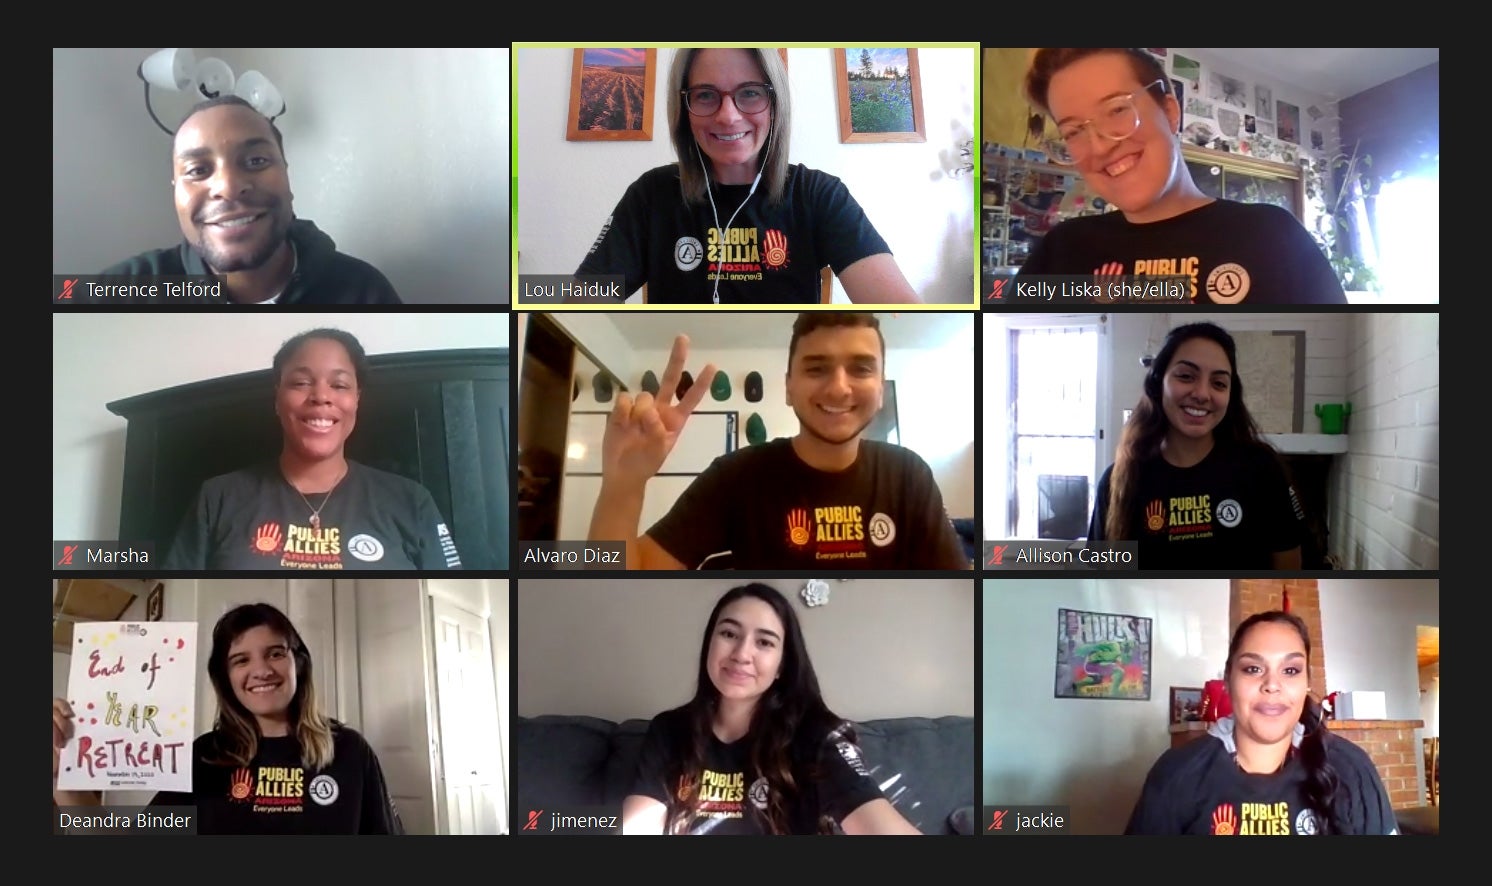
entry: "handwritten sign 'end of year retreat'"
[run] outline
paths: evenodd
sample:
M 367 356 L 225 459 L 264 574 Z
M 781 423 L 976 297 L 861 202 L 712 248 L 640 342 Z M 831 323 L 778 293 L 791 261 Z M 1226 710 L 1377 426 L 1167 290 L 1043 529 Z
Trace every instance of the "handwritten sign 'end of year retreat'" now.
M 73 735 L 60 754 L 58 788 L 64 790 L 124 790 L 191 791 L 197 664 L 197 622 L 89 622 L 75 624 L 67 699 L 75 714 Z

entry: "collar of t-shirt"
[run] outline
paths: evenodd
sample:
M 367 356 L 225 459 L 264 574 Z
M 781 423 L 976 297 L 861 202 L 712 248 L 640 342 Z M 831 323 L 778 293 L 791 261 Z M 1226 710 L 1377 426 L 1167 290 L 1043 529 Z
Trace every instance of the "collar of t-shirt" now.
M 253 304 L 264 305 L 276 304 L 290 283 L 294 278 L 298 269 L 298 252 L 293 241 L 289 241 L 292 251 L 293 262 L 292 269 L 292 274 L 280 291 L 270 298 Z

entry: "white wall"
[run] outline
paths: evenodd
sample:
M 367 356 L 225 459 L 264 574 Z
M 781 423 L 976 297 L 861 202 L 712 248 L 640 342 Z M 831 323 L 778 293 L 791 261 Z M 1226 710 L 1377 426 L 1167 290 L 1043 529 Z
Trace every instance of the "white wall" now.
M 1434 579 L 1335 579 L 1318 581 L 1323 642 L 1328 654 L 1326 659 L 1328 687 L 1324 691 L 1384 691 L 1387 719 L 1420 720 L 1421 716 L 1420 675 L 1417 653 L 1417 626 L 1439 627 L 1439 582 Z M 1416 730 L 1415 748 L 1420 746 L 1419 738 L 1438 735 L 1438 721 L 1434 731 Z M 1419 785 L 1424 783 L 1423 755 L 1415 754 Z
M 55 313 L 53 317 L 53 538 L 117 539 L 127 421 L 106 410 L 109 402 L 192 382 L 269 368 L 274 354 L 285 340 L 303 331 L 324 326 L 344 329 L 356 335 L 370 355 L 427 350 L 507 347 L 509 340 L 508 316 L 503 314 L 199 313 Z
M 958 146 L 974 134 L 976 51 L 972 48 L 919 48 L 927 141 L 921 144 L 840 144 L 831 49 L 789 48 L 788 65 L 793 103 L 792 161 L 840 176 L 892 250 L 903 273 L 926 301 L 968 303 L 974 290 L 973 177 L 951 178 L 948 172 L 958 160 Z M 676 162 L 667 119 L 668 72 L 675 49 L 658 49 L 652 141 L 572 142 L 565 140 L 574 50 L 569 48 L 520 48 L 516 50 L 518 216 L 518 272 L 570 274 L 578 266 L 628 184 L 650 168 Z M 847 300 L 836 279 L 835 301 Z
M 989 580 L 983 581 L 983 804 L 1069 805 L 1076 833 L 1122 834 L 1150 766 L 1169 746 L 1169 687 L 1201 687 L 1206 679 L 1220 678 L 1229 639 L 1228 583 L 1226 579 L 1184 580 L 1128 579 Z M 1058 608 L 1131 615 L 1152 618 L 1151 698 L 1147 701 L 1054 698 Z
M 897 330 L 923 322 L 922 316 L 879 316 L 887 343 L 885 376 L 896 384 L 900 444 L 914 451 L 929 464 L 951 518 L 971 517 L 975 515 L 974 448 L 974 316 L 960 315 L 958 331 L 928 347 L 915 347 L 917 337 Z M 770 439 L 795 436 L 799 429 L 798 419 L 786 400 L 786 348 L 795 314 L 781 314 L 781 332 L 772 336 L 770 347 L 757 346 L 754 340 L 743 338 L 739 347 L 712 347 L 689 359 L 692 373 L 710 361 L 731 380 L 731 396 L 722 402 L 707 394 L 698 411 L 739 411 L 738 446 L 746 447 L 745 422 L 752 413 L 761 415 Z M 597 353 L 613 354 L 624 369 L 612 369 L 632 391 L 639 390 L 642 374 L 650 368 L 661 381 L 670 352 L 661 348 L 632 349 L 623 339 L 612 337 L 616 327 L 601 313 L 567 314 L 559 318 L 582 343 L 594 341 Z M 582 477 L 564 485 L 559 538 L 586 538 L 600 480 Z M 650 482 L 642 529 L 652 525 L 648 515 L 662 516 L 691 481 L 686 478 L 657 478 Z M 616 402 L 598 403 L 590 383 L 595 371 L 588 361 L 576 361 L 583 386 L 579 397 L 570 407 L 575 411 L 609 410 Z M 764 389 L 760 402 L 749 402 L 745 395 L 745 378 L 752 370 L 761 373 Z M 668 315 L 649 316 L 672 335 Z
M 722 594 L 746 579 L 628 580 L 524 580 L 517 582 L 518 622 L 522 637 L 517 654 L 518 716 L 551 714 L 586 715 L 615 720 L 646 718 L 689 701 L 696 686 L 700 645 L 711 609 Z M 974 716 L 973 586 L 970 580 L 829 580 L 831 598 L 826 606 L 807 608 L 799 594 L 807 579 L 772 579 L 765 582 L 791 598 L 827 705 L 839 715 L 855 720 L 901 717 Z
M 1336 460 L 1331 481 L 1331 548 L 1347 569 L 1439 569 L 1439 320 L 1438 313 L 1368 313 L 1350 315 L 1345 398 L 1354 408 L 1348 421 L 1349 455 Z
M 194 49 L 195 58 L 219 57 L 238 74 L 257 68 L 283 93 L 288 111 L 275 122 L 283 134 L 298 217 L 314 221 L 344 252 L 369 262 L 384 273 L 407 303 L 508 303 L 510 290 L 510 70 L 508 49 L 381 48 L 377 49 Z M 173 246 L 182 240 L 171 197 L 170 137 L 150 121 L 136 69 L 154 49 L 54 49 L 54 273 L 93 273 L 140 252 Z M 174 131 L 193 103 L 191 95 L 151 89 L 151 103 L 162 123 Z

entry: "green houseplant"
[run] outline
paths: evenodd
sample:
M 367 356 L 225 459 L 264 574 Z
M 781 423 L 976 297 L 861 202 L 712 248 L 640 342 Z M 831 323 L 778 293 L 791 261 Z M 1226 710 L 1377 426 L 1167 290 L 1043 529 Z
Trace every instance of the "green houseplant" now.
M 1376 274 L 1351 245 L 1362 201 L 1376 192 L 1377 179 L 1372 173 L 1372 155 L 1361 153 L 1360 142 L 1353 145 L 1350 154 L 1340 148 L 1319 159 L 1302 158 L 1301 165 L 1305 181 L 1307 200 L 1315 201 L 1318 211 L 1312 233 L 1322 249 L 1345 290 L 1378 291 L 1379 282 Z

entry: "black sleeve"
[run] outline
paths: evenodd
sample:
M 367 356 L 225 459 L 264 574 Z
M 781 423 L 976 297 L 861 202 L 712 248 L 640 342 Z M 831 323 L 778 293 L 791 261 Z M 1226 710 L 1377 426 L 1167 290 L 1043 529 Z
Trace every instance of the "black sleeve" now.
M 650 208 L 648 175 L 644 175 L 631 184 L 604 223 L 589 252 L 576 270 L 575 275 L 622 275 L 624 279 L 624 290 L 629 295 L 640 289 L 647 280 L 648 237 Z
M 923 530 L 914 550 L 914 554 L 922 561 L 915 568 L 932 569 L 969 569 L 970 564 L 962 543 L 949 517 L 939 488 L 929 466 L 919 457 L 909 451 L 908 455 L 913 463 L 906 492 L 916 504 L 909 509 Z
M 205 485 L 199 491 L 192 507 L 184 516 L 162 562 L 162 570 L 202 570 L 208 567 L 210 543 L 210 514 L 209 497 Z
M 1303 508 L 1297 494 L 1277 456 L 1271 450 L 1260 450 L 1261 488 L 1268 497 L 1266 504 L 1269 519 L 1266 525 L 1270 552 L 1286 551 L 1303 546 L 1306 533 Z
M 360 816 L 358 833 L 364 835 L 402 835 L 404 831 L 389 793 L 381 765 L 373 749 L 364 742 L 363 754 L 362 791 L 363 805 Z
M 1110 484 L 1113 467 L 1109 466 L 1101 476 L 1095 493 L 1093 510 L 1087 530 L 1087 538 L 1091 541 L 1097 541 L 1106 540 L 1105 527 L 1108 505 Z
M 672 788 L 667 783 L 674 752 L 672 739 L 665 715 L 660 715 L 652 720 L 645 735 L 638 760 L 637 772 L 629 794 L 648 797 L 668 806 L 672 799 Z
M 196 806 L 195 794 L 186 792 L 168 791 L 162 791 L 156 793 L 147 805 L 153 807 L 192 807 Z
M 820 172 L 821 186 L 814 190 L 814 236 L 819 254 L 837 275 L 850 265 L 871 255 L 888 254 L 891 250 L 841 179 Z
M 1346 740 L 1328 736 L 1333 753 L 1330 758 L 1339 777 L 1339 790 L 1346 792 L 1350 813 L 1346 816 L 1354 833 L 1362 835 L 1398 835 L 1397 820 L 1390 797 L 1370 757 L 1361 748 Z
M 370 275 L 365 292 L 365 302 L 372 304 L 382 304 L 399 305 L 403 303 L 392 284 L 383 273 L 369 266 Z
M 411 553 L 411 559 L 421 571 L 431 570 L 460 569 L 462 564 L 449 528 L 429 492 L 420 486 L 417 491 L 418 501 L 416 512 L 415 538 L 411 540 L 415 549 Z
M 1152 767 L 1145 780 L 1140 797 L 1133 809 L 1124 835 L 1179 835 L 1184 833 L 1177 814 L 1177 805 L 1171 787 L 1175 780 L 1176 759 L 1169 753 L 1161 756 Z
M 743 471 L 739 464 L 732 466 L 727 462 L 731 455 L 719 457 L 684 490 L 671 509 L 645 533 L 688 569 L 695 569 L 709 556 L 731 548 L 727 527 L 729 516 L 724 510 L 740 500 L 732 492 L 735 477 Z
M 836 730 L 828 734 L 820 744 L 818 751 L 816 788 L 819 799 L 820 814 L 828 816 L 841 826 L 844 819 L 868 802 L 885 797 L 864 763 L 860 748 Z
M 1347 304 L 1347 299 L 1339 278 L 1321 248 L 1312 236 L 1290 212 L 1279 208 L 1280 226 L 1284 240 L 1280 254 L 1291 258 L 1279 266 L 1291 269 L 1292 280 L 1287 283 L 1293 287 L 1294 296 L 1291 303 L 1314 304 Z

